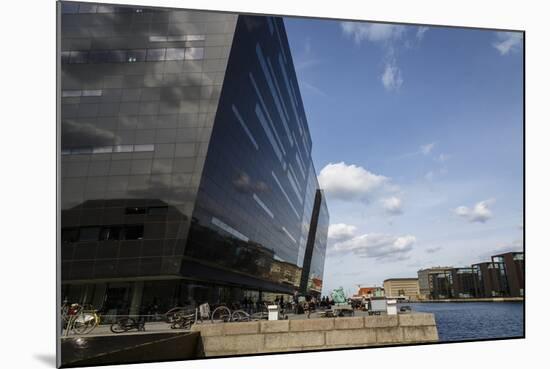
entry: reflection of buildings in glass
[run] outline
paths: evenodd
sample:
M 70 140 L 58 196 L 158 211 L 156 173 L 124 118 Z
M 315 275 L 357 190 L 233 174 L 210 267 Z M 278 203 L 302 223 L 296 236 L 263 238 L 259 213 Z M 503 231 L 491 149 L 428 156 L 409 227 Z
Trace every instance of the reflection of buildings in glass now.
M 323 210 L 313 213 L 318 185 L 311 157 L 311 141 L 282 19 L 274 17 L 248 16 L 204 12 L 72 3 L 61 4 L 61 98 L 62 102 L 61 139 L 62 274 L 63 297 L 117 310 L 137 310 L 156 305 L 166 308 L 187 302 L 240 301 L 245 295 L 260 299 L 262 291 L 289 295 L 300 286 L 301 271 L 308 269 L 308 293 L 320 292 L 329 215 L 323 200 Z M 308 237 L 312 223 L 319 223 L 311 243 Z

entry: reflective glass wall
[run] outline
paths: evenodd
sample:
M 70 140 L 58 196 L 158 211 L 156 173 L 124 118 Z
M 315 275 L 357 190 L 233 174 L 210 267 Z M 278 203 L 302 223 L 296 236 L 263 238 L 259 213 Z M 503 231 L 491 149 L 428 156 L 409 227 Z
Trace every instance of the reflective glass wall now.
M 239 275 L 238 282 L 266 290 L 290 293 L 299 285 L 304 259 L 305 241 L 311 216 L 311 205 L 317 185 L 314 171 L 310 171 L 311 163 L 311 140 L 282 20 L 274 17 L 252 16 L 239 16 L 232 49 L 194 212 L 186 255 L 203 269 L 218 268 Z M 313 188 L 308 191 L 308 185 L 312 180 Z

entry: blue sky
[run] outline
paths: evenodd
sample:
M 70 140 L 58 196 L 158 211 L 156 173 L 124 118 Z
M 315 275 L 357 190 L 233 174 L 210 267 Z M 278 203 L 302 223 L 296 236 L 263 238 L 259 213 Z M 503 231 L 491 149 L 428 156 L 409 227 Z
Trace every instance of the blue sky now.
M 484 260 L 496 252 L 522 249 L 523 179 L 523 41 L 520 33 L 438 27 L 427 27 L 290 18 L 284 19 L 313 142 L 313 157 L 321 186 L 325 189 L 331 218 L 324 281 L 324 293 L 342 285 L 348 293 L 354 292 L 358 285 L 381 285 L 384 279 L 395 277 L 413 277 L 420 268 L 441 265 L 461 266 Z

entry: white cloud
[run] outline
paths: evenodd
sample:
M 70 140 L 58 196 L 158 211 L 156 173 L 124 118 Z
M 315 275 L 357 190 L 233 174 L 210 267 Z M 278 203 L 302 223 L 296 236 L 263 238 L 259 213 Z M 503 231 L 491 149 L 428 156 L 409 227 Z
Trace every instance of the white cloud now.
M 497 32 L 496 35 L 498 41 L 494 42 L 493 45 L 500 53 L 501 55 L 505 55 L 511 52 L 515 52 L 519 51 L 522 45 L 523 38 L 523 34 L 519 32 Z
M 477 222 L 484 223 L 491 218 L 493 215 L 489 207 L 494 203 L 494 199 L 488 199 L 477 203 L 471 208 L 464 206 L 460 206 L 454 209 L 454 213 L 459 216 L 467 219 L 471 222 Z
M 435 142 L 433 142 L 421 146 L 420 148 L 420 152 L 425 155 L 426 155 L 430 154 L 435 146 Z
M 387 91 L 399 90 L 403 83 L 403 79 L 401 76 L 401 71 L 395 63 L 387 63 L 384 71 L 381 77 L 382 84 Z
M 347 165 L 345 162 L 327 164 L 320 172 L 318 178 L 320 186 L 329 196 L 343 200 L 366 199 L 376 191 L 388 186 L 390 178 L 372 173 L 360 166 L 354 165 Z
M 380 42 L 389 41 L 400 38 L 405 31 L 405 26 L 378 23 L 358 22 L 341 22 L 341 27 L 344 33 L 345 34 L 352 37 L 357 44 L 364 40 L 372 42 Z
M 355 236 L 357 229 L 355 226 L 342 223 L 338 223 L 336 224 L 330 224 L 328 231 L 328 238 L 335 241 L 341 241 L 353 238 Z
M 342 253 L 350 252 L 360 257 L 371 258 L 375 258 L 379 260 L 404 260 L 410 257 L 409 254 L 416 242 L 416 237 L 411 235 L 397 236 L 392 235 L 371 233 L 357 236 L 345 241 L 337 243 L 332 248 L 333 252 Z
M 431 181 L 433 180 L 435 175 L 433 171 L 428 171 L 430 172 L 426 173 L 425 178 L 426 180 Z
M 402 214 L 403 210 L 402 209 L 402 200 L 397 197 L 393 196 L 388 198 L 382 199 L 382 204 L 384 209 L 388 214 L 393 215 L 397 215 Z
M 443 163 L 447 161 L 450 157 L 451 156 L 447 154 L 443 154 L 443 153 L 439 155 L 435 160 L 438 162 Z
M 424 38 L 424 34 L 429 30 L 429 27 L 423 26 L 419 26 L 417 30 L 416 37 L 418 40 L 422 40 Z

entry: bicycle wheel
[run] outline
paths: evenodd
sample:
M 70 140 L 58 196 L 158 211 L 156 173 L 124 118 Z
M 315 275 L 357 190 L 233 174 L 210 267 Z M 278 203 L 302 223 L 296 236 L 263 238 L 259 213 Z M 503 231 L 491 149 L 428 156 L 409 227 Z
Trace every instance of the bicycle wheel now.
M 111 324 L 110 328 L 111 332 L 116 333 L 122 333 L 128 331 L 128 328 L 130 325 L 129 319 L 119 319 L 118 321 L 112 324 Z
M 213 312 L 211 318 L 212 323 L 230 322 L 231 318 L 231 313 L 229 309 L 227 307 L 223 306 L 218 306 Z
M 73 331 L 77 334 L 86 334 L 90 332 L 95 327 L 95 323 L 96 319 L 94 318 L 92 314 L 86 313 L 79 313 L 75 318 L 72 325 Z
M 250 315 L 244 311 L 242 310 L 238 310 L 232 313 L 231 321 L 238 322 L 247 322 L 251 320 Z

